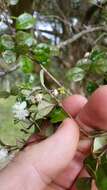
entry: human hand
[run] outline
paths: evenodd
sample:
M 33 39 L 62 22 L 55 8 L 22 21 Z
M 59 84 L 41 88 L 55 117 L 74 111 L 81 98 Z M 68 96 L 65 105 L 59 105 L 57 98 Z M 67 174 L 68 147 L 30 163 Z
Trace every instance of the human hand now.
M 25 190 L 23 189 L 30 190 L 44 190 L 42 189 L 51 190 L 60 190 L 67 189 L 76 190 L 74 183 L 76 178 L 80 175 L 84 175 L 83 164 L 83 160 L 89 150 L 89 146 L 90 142 L 85 139 L 81 139 L 78 146 L 79 132 L 78 127 L 74 119 L 66 119 L 56 133 L 48 139 L 36 145 L 31 146 L 26 149 L 18 155 L 15 159 L 5 170 L 1 172 L 0 177 L 0 184 L 1 190 L 8 190 L 12 189 L 17 190 Z M 96 91 L 86 104 L 86 99 L 80 96 L 73 96 L 66 99 L 63 103 L 65 110 L 71 114 L 77 121 L 81 127 L 85 127 L 85 131 L 87 128 L 87 131 L 93 130 L 94 126 L 102 129 L 103 126 L 105 130 L 106 128 L 107 121 L 106 116 L 107 112 L 107 108 L 106 104 L 107 100 L 106 94 L 107 92 L 107 86 L 105 86 Z M 79 150 L 76 153 L 77 145 Z M 87 105 L 82 109 L 81 109 L 85 104 Z M 100 101 L 103 100 L 103 102 Z

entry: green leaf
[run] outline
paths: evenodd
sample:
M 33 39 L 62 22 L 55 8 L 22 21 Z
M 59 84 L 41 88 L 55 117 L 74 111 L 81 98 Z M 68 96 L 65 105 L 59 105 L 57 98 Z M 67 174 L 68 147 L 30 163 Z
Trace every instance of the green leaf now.
M 16 23 L 16 29 L 19 30 L 25 30 L 33 28 L 35 24 L 35 19 L 32 15 L 27 13 L 24 13 L 22 14 L 17 18 Z
M 48 64 L 50 61 L 51 55 L 50 46 L 46 44 L 40 43 L 42 44 L 38 44 L 33 50 L 34 55 L 35 53 L 35 57 L 38 62 L 38 63 L 43 64 Z
M 100 50 L 93 50 L 91 54 L 90 59 L 94 62 L 95 62 L 102 58 L 104 59 L 106 55 L 105 52 L 104 52 Z
M 26 73 L 31 73 L 33 70 L 33 63 L 31 59 L 27 56 L 25 55 L 21 55 L 19 58 L 19 63 L 23 72 Z
M 106 59 L 102 59 L 104 58 L 98 60 L 97 62 L 92 64 L 92 72 L 96 74 L 101 75 L 107 72 L 107 56 Z
M 51 103 L 47 102 L 43 100 L 43 101 L 40 102 L 38 106 L 38 111 L 36 115 L 36 119 L 35 117 L 36 120 L 44 118 L 46 116 L 51 112 L 55 105 Z
M 91 176 L 95 178 L 96 174 L 96 170 L 97 160 L 92 156 L 94 155 L 90 155 L 85 159 L 84 164 L 88 172 Z
M 18 95 L 19 91 L 20 93 L 20 88 L 17 86 L 13 86 L 11 89 L 11 95 L 15 96 Z
M 10 50 L 7 50 L 3 52 L 2 55 L 2 56 L 4 60 L 7 64 L 15 63 L 16 61 L 16 53 Z
M 53 108 L 55 109 L 51 112 L 50 117 L 52 123 L 57 123 L 62 121 L 69 116 L 67 114 L 61 107 L 55 107 L 57 108 Z
M 107 72 L 107 55 L 104 51 L 98 50 L 94 50 L 92 53 L 90 58 L 92 62 L 91 70 L 94 74 L 95 73 L 99 75 L 103 74 Z
M 99 190 L 107 190 L 107 162 L 105 163 L 101 163 L 98 168 L 96 174 L 96 184 Z
M 87 84 L 86 89 L 88 94 L 91 95 L 98 87 L 98 85 L 92 81 L 89 81 Z
M 32 35 L 32 34 L 26 32 L 20 31 L 19 30 L 16 34 L 16 43 L 20 46 L 22 46 L 27 45 L 25 46 L 31 47 L 35 41 L 35 40 Z
M 8 98 L 10 95 L 10 93 L 6 91 L 0 91 L 0 98 Z
M 20 1 L 18 0 L 8 0 L 8 3 L 11 5 L 15 5 Z
M 107 135 L 103 136 L 100 136 L 95 138 L 93 144 L 93 153 L 98 153 L 100 149 L 102 149 L 107 143 Z
M 82 69 L 86 72 L 88 72 L 90 68 L 91 62 L 88 58 L 84 58 L 80 60 L 79 60 L 76 65 L 78 67 Z
M 1 36 L 0 41 L 0 45 L 1 49 L 5 49 L 10 50 L 14 49 L 15 45 L 13 39 L 10 35 L 5 34 Z
M 78 67 L 75 67 L 73 68 L 68 71 L 66 77 L 67 75 L 68 80 L 76 82 L 78 82 L 82 80 L 83 80 L 83 79 L 85 75 L 85 74 L 84 70 Z
M 80 178 L 78 179 L 76 184 L 77 188 L 77 190 L 91 190 L 92 180 L 92 178 L 86 177 L 87 178 L 83 177 L 85 178 Z

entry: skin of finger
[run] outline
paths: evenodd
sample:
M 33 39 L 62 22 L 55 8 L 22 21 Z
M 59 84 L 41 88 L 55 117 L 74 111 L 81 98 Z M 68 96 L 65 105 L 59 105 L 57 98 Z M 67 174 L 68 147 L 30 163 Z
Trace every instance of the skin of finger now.
M 84 109 L 82 109 L 78 116 L 80 121 L 87 126 L 90 126 L 92 128 L 98 128 L 102 130 L 107 130 L 107 85 L 103 86 L 96 90 L 93 94 L 89 99 L 88 103 L 84 106 Z
M 68 188 L 73 182 L 83 166 L 83 162 L 84 156 L 80 153 L 82 152 L 77 152 L 74 158 L 71 162 L 68 168 L 66 168 L 66 170 L 58 176 L 57 177 L 55 181 L 58 184 L 63 186 L 64 187 Z M 65 109 L 65 111 L 69 112 L 71 115 L 71 116 L 76 117 L 76 116 L 86 103 L 87 101 L 88 100 L 84 97 L 79 95 L 74 95 L 72 96 L 71 96 L 67 98 L 63 101 L 63 105 Z M 86 141 L 88 140 L 81 139 L 81 141 L 79 143 L 79 150 L 80 150 L 85 154 L 87 151 L 87 147 L 89 147 L 89 142 Z
M 62 124 L 59 130 L 52 136 L 46 140 L 40 143 L 35 147 L 36 146 L 32 146 L 32 149 L 28 151 L 27 151 L 29 155 L 28 157 L 35 162 L 32 163 L 37 166 L 41 172 L 46 174 L 48 176 L 53 176 L 60 172 L 67 167 L 70 162 L 74 156 L 77 148 L 79 137 L 79 132 L 77 124 L 75 123 L 73 119 L 66 119 Z
M 83 164 L 84 156 L 81 154 L 83 153 L 77 152 L 75 156 L 68 167 L 64 170 L 64 172 L 59 175 L 61 176 L 57 176 L 55 180 L 55 182 L 56 184 L 61 186 L 66 189 L 70 188 L 73 183 L 74 183 L 75 179 L 78 175 L 81 170 L 82 167 L 83 169 Z
M 46 190 L 65 190 L 65 189 L 53 183 L 47 187 Z
M 104 86 L 103 86 L 94 92 L 92 96 L 90 97 L 89 101 L 84 108 L 79 114 L 79 118 L 82 122 L 80 123 L 86 124 L 84 125 L 89 126 L 95 129 L 95 128 L 99 128 L 102 129 L 107 130 L 107 104 L 106 106 L 107 102 L 107 85 L 106 85 Z M 92 184 L 92 190 L 98 190 L 95 184 L 96 183 Z M 74 187 L 73 186 L 72 190 L 77 190 L 75 184 Z
M 77 116 L 80 111 L 84 106 L 87 102 L 87 99 L 84 97 L 80 95 L 74 95 L 70 96 L 65 99 L 64 99 L 62 103 L 63 107 L 65 110 L 67 112 L 74 118 Z

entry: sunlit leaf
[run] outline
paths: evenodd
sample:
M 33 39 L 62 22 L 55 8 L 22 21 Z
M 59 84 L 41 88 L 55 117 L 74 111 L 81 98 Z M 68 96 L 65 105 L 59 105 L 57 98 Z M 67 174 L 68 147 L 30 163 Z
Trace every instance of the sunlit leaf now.
M 8 0 L 8 3 L 11 5 L 15 5 L 20 1 L 18 0 Z
M 93 153 L 96 153 L 101 149 L 107 144 L 107 135 L 103 136 L 100 136 L 95 138 L 93 144 Z
M 38 44 L 33 50 L 33 51 L 35 55 L 35 57 L 38 62 L 38 63 L 43 64 L 48 64 L 50 61 L 51 55 L 50 46 L 46 44 L 40 43 L 42 44 Z
M 19 63 L 21 68 L 24 73 L 31 73 L 33 70 L 33 64 L 32 60 L 27 56 L 23 55 L 19 57 Z
M 32 15 L 27 13 L 24 13 L 22 14 L 17 18 L 16 23 L 16 29 L 21 30 L 25 30 L 33 28 L 35 24 L 35 19 Z
M 71 69 L 67 72 L 67 78 L 71 81 L 77 82 L 82 80 L 84 78 L 85 74 L 84 70 L 78 67 L 75 67 Z

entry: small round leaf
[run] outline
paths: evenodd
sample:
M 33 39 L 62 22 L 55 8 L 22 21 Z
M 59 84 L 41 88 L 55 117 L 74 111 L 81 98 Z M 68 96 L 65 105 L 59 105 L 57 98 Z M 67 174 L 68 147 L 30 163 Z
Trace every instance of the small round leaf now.
M 35 19 L 32 15 L 27 13 L 24 13 L 22 14 L 17 18 L 16 23 L 16 29 L 21 30 L 25 30 L 33 28 L 35 23 Z
M 23 72 L 26 73 L 31 73 L 33 70 L 33 63 L 31 59 L 27 56 L 25 55 L 21 55 L 19 58 L 19 63 Z

